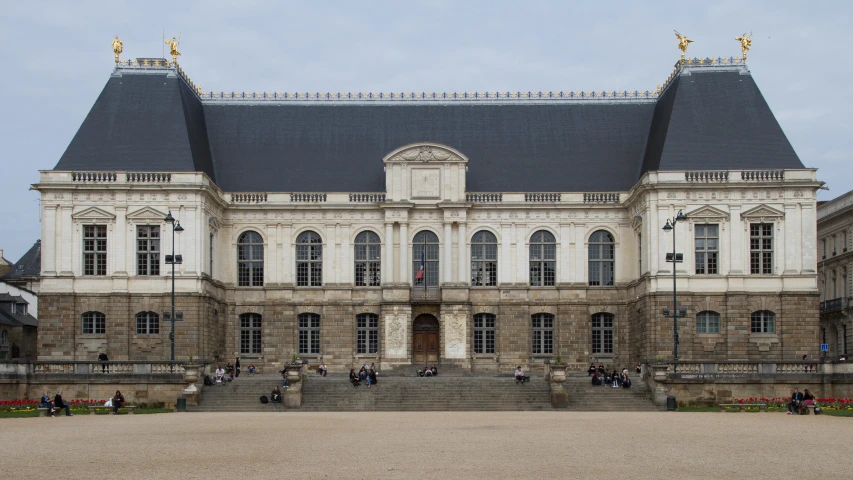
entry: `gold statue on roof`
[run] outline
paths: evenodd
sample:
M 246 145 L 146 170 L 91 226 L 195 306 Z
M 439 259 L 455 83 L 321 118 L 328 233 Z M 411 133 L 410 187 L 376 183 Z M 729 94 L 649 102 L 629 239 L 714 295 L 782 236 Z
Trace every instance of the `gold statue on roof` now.
M 123 50 L 123 42 L 119 40 L 118 36 L 116 35 L 112 43 L 112 46 L 115 57 L 115 62 L 118 66 L 119 62 L 119 57 Z
M 173 58 L 173 65 L 177 65 L 177 56 L 181 55 L 178 50 L 180 35 L 176 37 L 172 37 L 174 38 L 170 40 L 165 40 L 165 44 L 169 45 L 170 49 L 170 53 Z
M 686 51 L 690 42 L 691 44 L 693 41 L 689 39 L 684 35 L 680 34 L 677 30 L 673 30 L 679 42 L 678 47 L 682 52 L 681 57 L 682 62 L 685 58 Z
M 742 59 L 745 63 L 747 56 L 747 52 L 750 50 L 752 43 L 751 37 L 753 36 L 752 31 L 748 36 L 745 32 L 741 37 L 735 37 L 735 40 L 739 41 L 741 45 L 742 55 Z

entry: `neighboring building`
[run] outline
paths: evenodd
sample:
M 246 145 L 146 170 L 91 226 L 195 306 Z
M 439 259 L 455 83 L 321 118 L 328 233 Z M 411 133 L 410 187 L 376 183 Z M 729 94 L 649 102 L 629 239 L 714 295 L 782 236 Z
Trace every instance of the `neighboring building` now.
M 243 363 L 277 367 L 294 355 L 341 370 L 366 361 L 382 365 L 444 362 L 478 370 L 512 370 L 518 363 L 535 367 L 558 354 L 578 367 L 592 360 L 624 366 L 644 359 L 669 358 L 673 347 L 672 320 L 661 315 L 662 307 L 672 307 L 672 266 L 664 260 L 674 241 L 661 227 L 681 209 L 689 219 L 676 225 L 679 301 L 688 311 L 680 322 L 680 359 L 736 360 L 795 359 L 819 353 L 815 194 L 816 170 L 803 167 L 745 66 L 735 59 L 693 60 L 679 66 L 659 92 L 395 94 L 200 93 L 182 71 L 148 60 L 119 64 L 54 170 L 41 171 L 42 240 L 39 349 L 41 359 L 93 359 L 103 350 L 113 359 L 168 359 L 171 269 L 163 257 L 172 253 L 172 226 L 162 221 L 170 211 L 183 227 L 174 250 L 184 257 L 175 275 L 177 309 L 184 313 L 175 334 L 177 358 L 243 359 Z
M 12 269 L 12 263 L 3 256 L 3 251 L 4 250 L 0 249 L 0 278 Z
M 817 250 L 820 297 L 820 308 L 821 344 L 828 344 L 828 351 L 824 354 L 831 358 L 849 354 L 848 346 L 853 340 L 853 308 L 850 304 L 851 290 L 850 275 L 853 270 L 853 209 L 853 190 L 830 201 L 820 203 L 817 210 Z
M 27 360 L 36 360 L 37 354 L 37 296 L 32 292 L 15 286 L 4 281 L 0 280 L 0 361 L 16 359 Z
M 10 268 L 4 275 L 0 276 L 0 280 L 4 281 L 8 283 L 33 292 L 38 292 L 39 286 L 39 279 L 41 264 L 41 240 L 37 240 L 33 246 L 14 264 Z

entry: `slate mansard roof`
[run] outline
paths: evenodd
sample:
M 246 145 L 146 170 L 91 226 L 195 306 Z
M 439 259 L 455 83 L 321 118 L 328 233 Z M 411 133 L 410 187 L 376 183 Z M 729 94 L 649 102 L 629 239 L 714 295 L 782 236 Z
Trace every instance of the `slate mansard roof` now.
M 644 95 L 631 98 L 566 98 L 543 100 L 511 98 L 462 100 L 295 100 L 237 99 L 197 94 L 173 68 L 135 70 L 118 66 L 54 170 L 70 171 L 204 171 L 223 191 L 240 192 L 382 192 L 385 186 L 382 158 L 397 147 L 418 142 L 434 142 L 449 145 L 469 157 L 468 192 L 561 192 L 626 191 L 647 171 L 666 170 L 794 169 L 803 167 L 745 65 L 711 67 L 682 66 L 660 96 Z

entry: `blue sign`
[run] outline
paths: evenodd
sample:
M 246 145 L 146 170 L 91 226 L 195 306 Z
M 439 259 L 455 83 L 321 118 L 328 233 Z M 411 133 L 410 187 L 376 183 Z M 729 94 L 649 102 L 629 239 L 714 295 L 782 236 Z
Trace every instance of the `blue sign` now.
M 822 351 L 828 351 L 828 344 L 821 344 L 820 349 Z

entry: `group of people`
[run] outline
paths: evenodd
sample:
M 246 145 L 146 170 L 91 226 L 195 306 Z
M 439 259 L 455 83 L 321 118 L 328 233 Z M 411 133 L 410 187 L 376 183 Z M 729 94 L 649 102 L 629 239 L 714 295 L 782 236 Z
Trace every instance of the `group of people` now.
M 237 357 L 234 364 L 226 364 L 224 370 L 221 365 L 216 368 L 214 379 L 215 383 L 221 383 L 233 381 L 241 372 L 239 356 Z M 254 365 L 249 365 L 249 373 L 252 375 L 256 374 Z
M 426 365 L 425 365 L 423 369 L 417 369 L 417 376 L 422 377 L 430 377 L 437 376 L 438 372 L 434 363 L 431 367 Z
M 631 381 L 628 375 L 628 371 L 625 367 L 620 373 L 615 370 L 609 371 L 605 369 L 604 364 L 600 363 L 597 367 L 593 364 L 591 364 L 587 371 L 589 376 L 591 377 L 591 382 L 593 386 L 603 386 L 615 388 L 631 388 Z
M 363 383 L 367 383 L 368 388 L 377 383 L 377 373 L 374 365 L 372 362 L 369 367 L 365 363 L 356 374 L 355 369 L 351 369 L 349 375 L 349 380 L 354 387 L 358 387 Z
M 70 404 L 62 398 L 62 392 L 60 389 L 54 397 L 52 401 L 47 392 L 43 392 L 43 395 L 40 400 L 39 405 L 40 408 L 48 408 L 49 417 L 55 417 L 55 410 L 65 410 L 66 417 L 75 415 L 70 410 Z M 126 400 L 120 390 L 116 390 L 115 395 L 107 401 L 104 406 L 108 407 L 112 407 L 112 414 L 117 414 L 118 410 L 126 405 Z
M 795 413 L 799 414 L 803 413 L 807 413 L 807 406 L 815 404 L 815 396 L 807 389 L 802 392 L 795 388 L 790 401 L 787 406 L 788 410 L 787 414 L 791 415 Z

